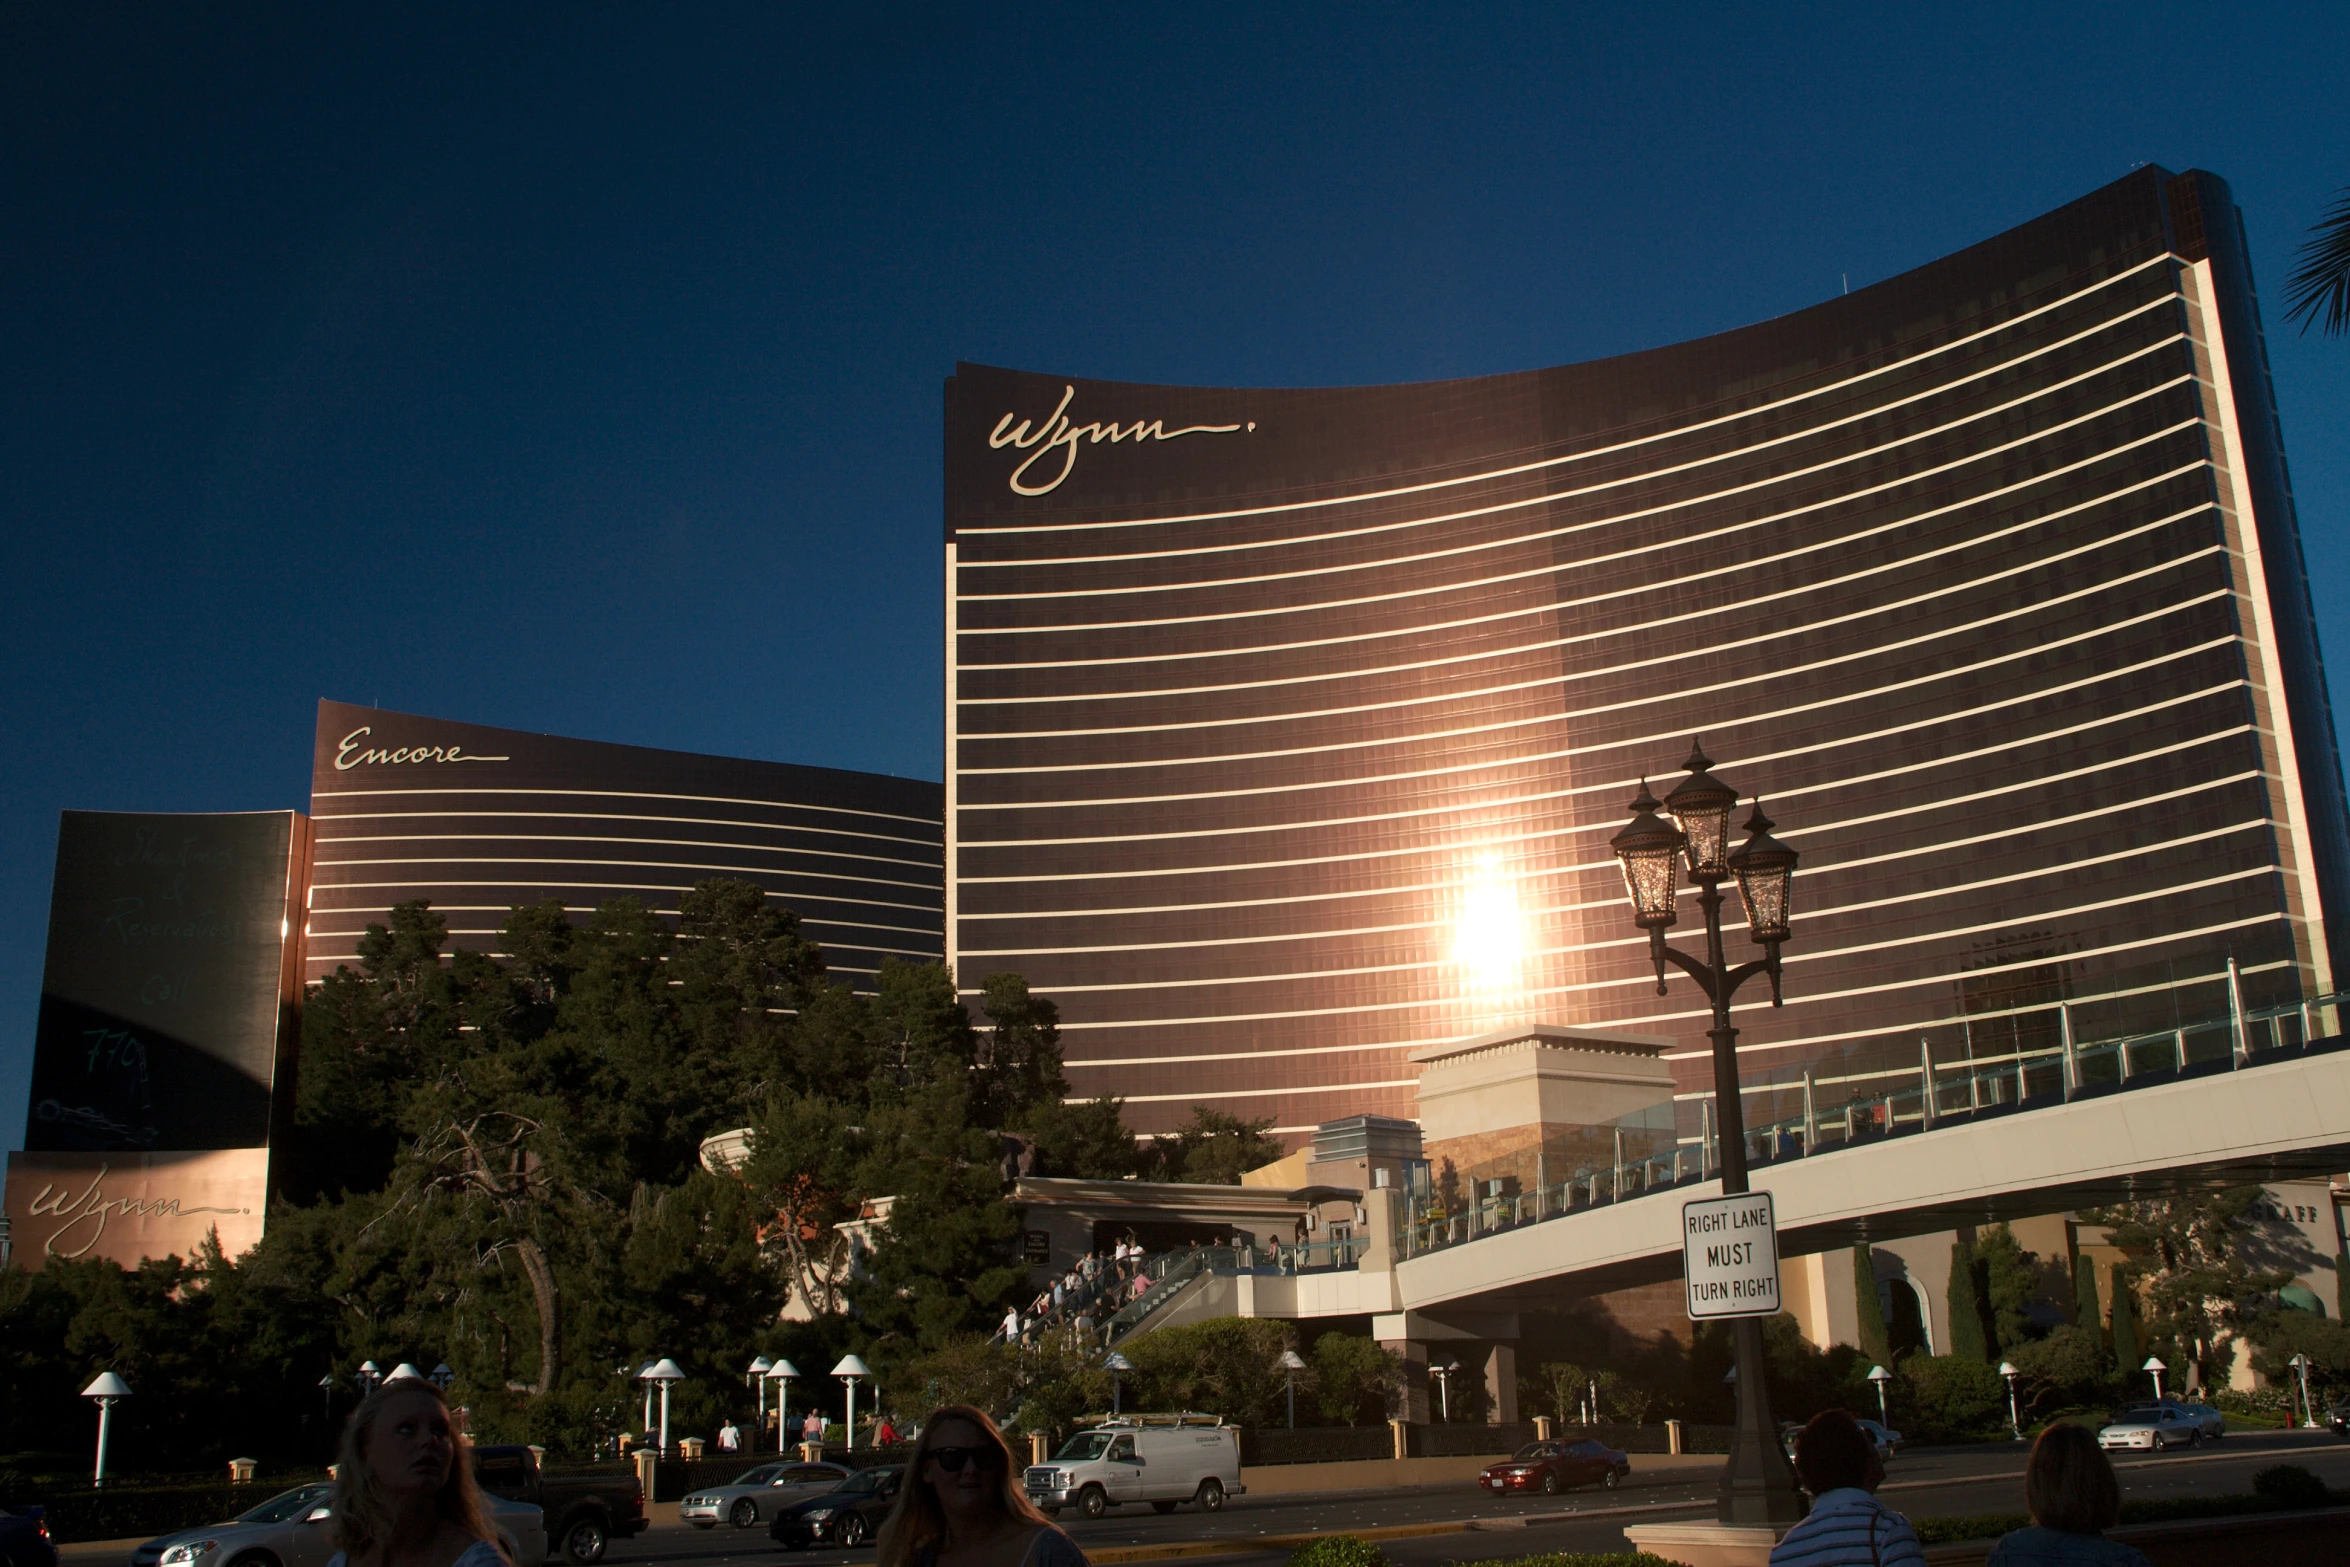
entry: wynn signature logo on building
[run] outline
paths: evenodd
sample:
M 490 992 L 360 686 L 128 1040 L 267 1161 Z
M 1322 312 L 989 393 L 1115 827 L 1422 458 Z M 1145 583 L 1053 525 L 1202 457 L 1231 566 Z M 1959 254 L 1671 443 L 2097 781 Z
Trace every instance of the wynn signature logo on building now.
M 1008 487 L 1022 496 L 1044 495 L 1059 487 L 1073 470 L 1078 443 L 1165 441 L 1191 435 L 1254 432 L 1256 422 L 1186 426 L 1168 431 L 1160 418 L 1121 426 L 1116 420 L 1073 423 L 1066 412 L 1074 397 L 1074 385 L 1066 385 L 1058 407 L 1040 424 L 1034 424 L 1007 411 L 988 438 L 991 449 L 1012 448 L 1030 453 L 1011 473 Z M 1056 452 L 1061 455 L 1058 469 L 1039 482 L 1030 482 L 1030 470 Z
M 370 747 L 362 744 L 363 738 L 371 735 L 371 726 L 361 726 L 348 734 L 340 741 L 334 766 L 340 772 L 367 765 L 399 765 L 419 763 L 486 762 L 505 762 L 512 758 L 502 755 L 493 756 L 462 753 L 461 746 L 405 746 L 392 748 Z
M 102 1187 L 111 1167 L 102 1165 L 78 1197 L 70 1189 L 60 1190 L 54 1183 L 46 1184 L 32 1200 L 27 1211 L 30 1218 L 54 1217 L 60 1221 L 43 1239 L 44 1255 L 76 1259 L 89 1253 L 103 1237 L 107 1224 L 114 1218 L 160 1217 L 169 1218 L 201 1214 L 245 1215 L 250 1209 L 183 1204 L 177 1197 L 146 1200 L 131 1198 L 107 1199 Z M 64 1246 L 84 1229 L 77 1246 Z

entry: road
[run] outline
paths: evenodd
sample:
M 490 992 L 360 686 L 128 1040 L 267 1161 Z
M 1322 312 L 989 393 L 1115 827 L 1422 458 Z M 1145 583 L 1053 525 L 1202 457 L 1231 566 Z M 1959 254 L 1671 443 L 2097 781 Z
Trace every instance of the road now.
M 1380 1540 L 1381 1549 L 1400 1567 L 1518 1557 L 1538 1552 L 1623 1550 L 1627 1522 L 1705 1516 L 1712 1509 L 1713 1477 L 1708 1469 L 1642 1472 L 1637 1454 L 1633 1479 L 1613 1494 L 1587 1490 L 1556 1498 L 1493 1498 L 1464 1485 L 1372 1492 L 1236 1498 L 1219 1514 L 1207 1515 L 1187 1506 L 1168 1516 L 1128 1507 L 1096 1521 L 1065 1513 L 1062 1526 L 1088 1552 L 1219 1540 L 1239 1549 L 1207 1558 L 1218 1567 L 1268 1567 L 1287 1555 L 1287 1547 L 1245 1551 L 1250 1538 L 1473 1522 L 1479 1527 Z M 2257 1469 L 2279 1462 L 2301 1463 L 2335 1487 L 2350 1487 L 2350 1447 L 2323 1431 L 2241 1433 L 2202 1448 L 2120 1460 L 2117 1465 L 2127 1499 L 2246 1492 Z M 2022 1511 L 2020 1446 L 1915 1450 L 1896 1457 L 1881 1497 L 1912 1517 Z M 703 1531 L 663 1523 L 634 1540 L 616 1543 L 608 1559 L 616 1566 L 661 1563 L 705 1567 L 866 1567 L 873 1550 L 789 1553 L 767 1540 L 764 1529 Z

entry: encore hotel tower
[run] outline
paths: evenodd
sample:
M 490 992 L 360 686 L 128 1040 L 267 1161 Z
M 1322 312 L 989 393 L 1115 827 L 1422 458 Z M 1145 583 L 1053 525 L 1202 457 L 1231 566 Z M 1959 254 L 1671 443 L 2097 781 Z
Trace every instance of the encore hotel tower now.
M 1695 735 L 1729 781 L 1761 794 L 1802 861 L 1783 1009 L 1741 1008 L 1744 1076 L 1756 1088 L 1815 1076 L 1831 1104 L 1918 1068 L 1921 1036 L 1944 1059 L 2015 1052 L 2069 999 L 2080 1025 L 2107 1036 L 2225 1006 L 2231 958 L 2253 1009 L 2330 996 L 2350 864 L 2341 776 L 2241 223 L 2221 179 L 2147 168 L 2033 222 L 1897 278 L 1759 326 L 1607 361 L 1444 383 L 1308 391 L 1147 387 L 961 365 L 946 393 L 947 949 L 964 979 L 1015 968 L 1060 1003 L 1075 1091 L 1126 1095 L 1139 1130 L 1165 1129 L 1200 1102 L 1296 1130 L 1348 1113 L 1412 1113 L 1414 1049 L 1516 1022 L 1608 1026 L 1680 1038 L 1685 1130 L 1705 1089 L 1703 1003 L 1685 980 L 1661 998 L 1607 845 L 1642 777 L 1668 788 Z

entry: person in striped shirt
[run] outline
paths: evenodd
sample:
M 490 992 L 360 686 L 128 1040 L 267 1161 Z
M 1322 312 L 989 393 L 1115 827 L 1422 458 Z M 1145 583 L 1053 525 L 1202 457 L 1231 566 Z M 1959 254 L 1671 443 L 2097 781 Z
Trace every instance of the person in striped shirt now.
M 1815 1415 L 1798 1436 L 1795 1458 L 1796 1473 L 1813 1500 L 1808 1516 L 1792 1528 L 1769 1554 L 1770 1567 L 1924 1567 L 1923 1552 L 1908 1519 L 1880 1504 L 1872 1494 L 1886 1475 L 1870 1439 L 1849 1412 L 1835 1408 Z

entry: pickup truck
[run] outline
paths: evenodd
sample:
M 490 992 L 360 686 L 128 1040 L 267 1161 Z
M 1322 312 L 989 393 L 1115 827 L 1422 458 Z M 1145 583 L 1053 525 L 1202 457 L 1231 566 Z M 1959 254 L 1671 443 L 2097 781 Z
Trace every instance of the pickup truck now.
M 612 1537 L 631 1538 L 648 1527 L 641 1487 L 634 1475 L 616 1473 L 550 1477 L 542 1473 L 529 1447 L 494 1445 L 473 1448 L 476 1481 L 483 1490 L 516 1502 L 539 1506 L 544 1519 L 551 1559 L 585 1566 L 602 1560 Z

